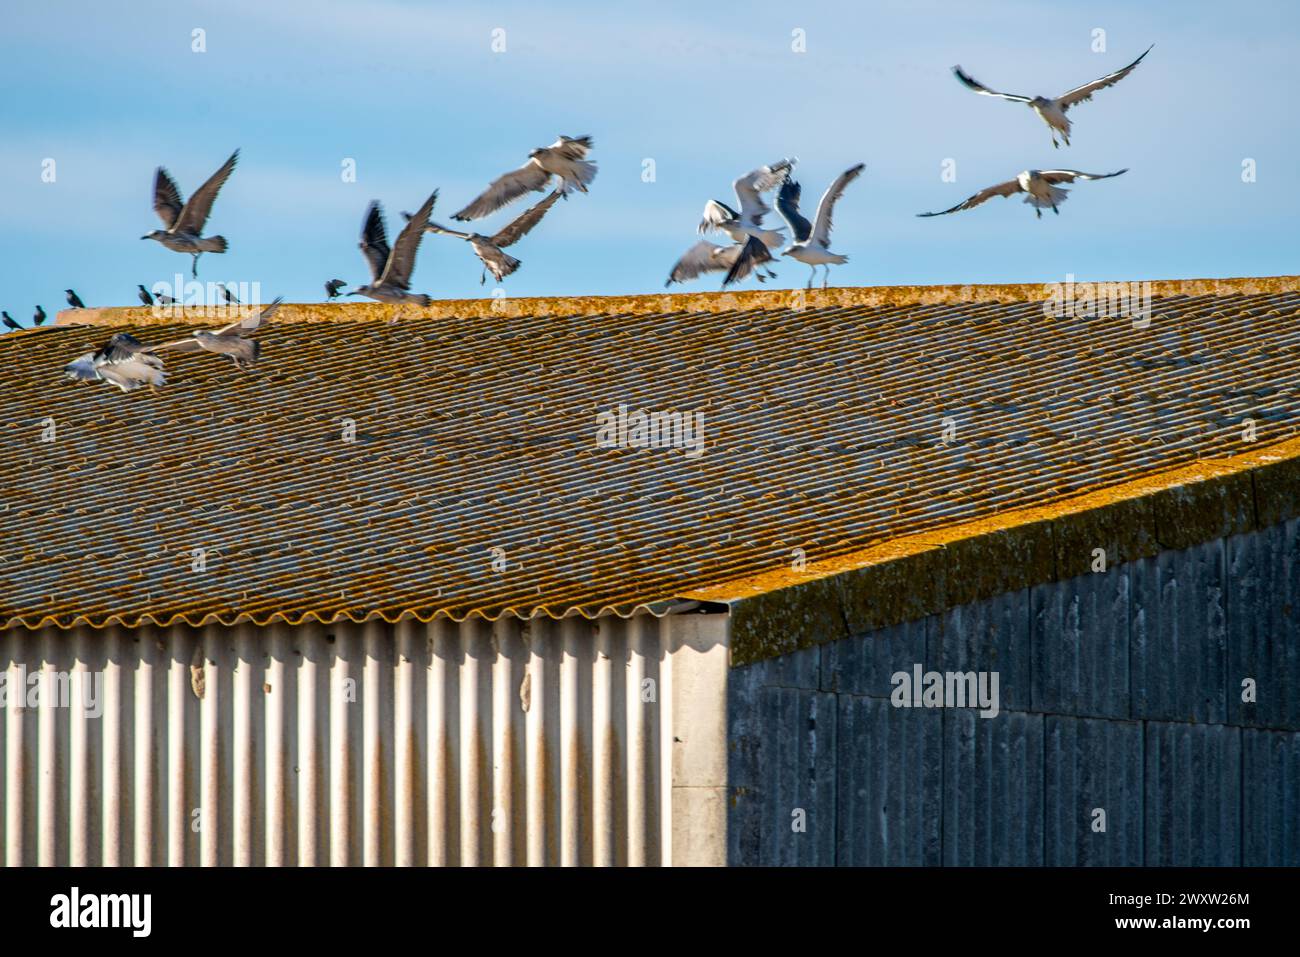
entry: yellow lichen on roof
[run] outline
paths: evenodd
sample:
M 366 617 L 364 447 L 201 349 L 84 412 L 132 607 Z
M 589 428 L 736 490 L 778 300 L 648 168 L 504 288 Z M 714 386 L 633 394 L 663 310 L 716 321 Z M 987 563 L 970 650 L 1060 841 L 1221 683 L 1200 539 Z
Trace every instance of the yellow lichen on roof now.
M 132 330 L 149 342 L 181 334 L 195 319 L 140 309 L 80 313 L 104 328 L 70 324 L 0 337 L 0 626 L 268 621 L 619 613 L 680 598 L 770 595 L 772 620 L 828 608 L 787 600 L 793 583 L 834 579 L 841 622 L 912 614 L 1040 577 L 1086 570 L 1087 543 L 1104 534 L 1120 561 L 1226 525 L 1245 507 L 1240 474 L 1287 476 L 1288 462 L 1260 450 L 1293 439 L 1300 410 L 1300 283 L 1287 278 L 1154 283 L 1151 325 L 1138 329 L 1125 317 L 1045 316 L 1043 285 L 814 291 L 801 301 L 788 291 L 621 299 L 519 300 L 507 311 L 479 301 L 412 310 L 382 305 L 290 305 L 257 334 L 263 353 L 255 372 L 241 373 L 222 357 L 183 353 L 168 358 L 169 384 L 154 393 L 63 381 L 62 365 L 115 330 Z M 597 413 L 626 408 L 703 413 L 704 454 L 694 458 L 680 448 L 597 447 Z M 1281 515 L 1296 506 L 1281 481 L 1255 495 L 1258 515 Z M 1163 498 L 1124 492 L 1139 481 L 1175 483 Z M 792 571 L 794 550 L 806 557 L 806 571 Z

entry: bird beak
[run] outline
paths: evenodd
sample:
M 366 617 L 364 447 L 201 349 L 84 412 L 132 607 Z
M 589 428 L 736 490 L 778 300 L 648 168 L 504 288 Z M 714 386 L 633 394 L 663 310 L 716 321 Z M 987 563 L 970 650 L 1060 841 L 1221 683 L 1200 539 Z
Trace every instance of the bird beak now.
M 141 240 L 146 240 L 150 238 L 150 236 L 146 235 L 140 237 Z

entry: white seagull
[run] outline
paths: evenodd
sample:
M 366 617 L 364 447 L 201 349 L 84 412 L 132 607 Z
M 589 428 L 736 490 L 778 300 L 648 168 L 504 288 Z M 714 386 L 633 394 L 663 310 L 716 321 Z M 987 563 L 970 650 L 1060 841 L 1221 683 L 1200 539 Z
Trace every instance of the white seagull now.
M 358 287 L 346 295 L 350 296 L 361 295 L 379 301 L 394 303 L 412 303 L 427 307 L 433 302 L 428 295 L 410 293 L 410 282 L 415 264 L 416 254 L 438 194 L 436 189 L 403 228 L 391 249 L 387 240 L 382 207 L 378 201 L 372 201 L 367 209 L 359 246 L 369 265 L 373 282 Z
M 283 301 L 282 297 L 277 297 L 267 307 L 216 330 L 195 330 L 190 337 L 144 350 L 149 353 L 168 350 L 191 352 L 206 351 L 229 356 L 238 368 L 245 369 L 255 364 L 260 352 L 260 345 L 255 340 L 244 338 L 243 334 L 255 331 L 276 312 Z
M 1121 69 L 1069 91 L 1056 98 L 1037 96 L 1032 97 L 998 92 L 987 88 L 957 66 L 952 68 L 954 74 L 961 83 L 976 93 L 1027 104 L 1051 128 L 1053 145 L 1058 148 L 1057 133 L 1068 147 L 1071 124 L 1065 112 L 1075 104 L 1089 100 L 1094 92 L 1113 85 L 1130 73 L 1152 49 L 1153 45 L 1134 61 Z
M 833 208 L 847 186 L 863 172 L 865 164 L 859 163 L 843 172 L 829 187 L 820 200 L 813 223 L 802 216 L 799 210 L 801 185 L 787 178 L 780 190 L 777 200 L 777 210 L 790 227 L 795 241 L 782 255 L 790 257 L 809 265 L 812 270 L 807 288 L 811 288 L 819 265 L 825 266 L 824 289 L 828 281 L 830 264 L 844 264 L 849 257 L 829 251 L 829 238 L 832 227 Z
M 1102 174 L 1092 174 L 1074 170 L 1024 170 L 1011 180 L 986 188 L 953 207 L 942 211 L 917 214 L 921 217 L 939 216 L 975 207 L 996 196 L 1011 196 L 1022 192 L 1026 194 L 1024 202 L 1035 207 L 1036 215 L 1041 218 L 1043 208 L 1050 208 L 1059 215 L 1058 206 L 1067 199 L 1069 191 L 1055 184 L 1072 183 L 1077 179 L 1094 180 L 1115 177 L 1127 172 L 1126 168 L 1112 173 Z
M 498 282 L 514 272 L 520 267 L 521 261 L 502 250 L 521 239 L 537 225 L 562 194 L 560 190 L 555 190 L 492 236 L 483 235 L 476 232 L 465 232 L 449 229 L 436 223 L 430 223 L 427 227 L 428 232 L 460 238 L 469 242 L 474 253 L 483 264 L 484 270 L 481 276 L 481 286 L 485 281 L 486 273 L 490 270 Z M 409 221 L 410 213 L 402 212 L 403 216 Z
M 95 351 L 82 355 L 65 366 L 64 373 L 73 380 L 110 382 L 124 392 L 128 392 L 146 383 L 152 387 L 163 385 L 166 377 L 162 360 L 146 351 L 144 346 L 129 333 L 117 333 Z
M 597 172 L 596 164 L 585 159 L 594 144 L 590 136 L 570 137 L 561 135 L 557 141 L 549 146 L 534 149 L 529 152 L 529 160 L 524 165 L 493 180 L 485 191 L 451 218 L 458 221 L 469 221 L 487 216 L 529 192 L 540 192 L 546 189 L 553 176 L 561 178 L 560 190 L 565 195 L 573 189 L 586 193 Z
M 664 287 L 692 279 L 705 273 L 725 270 L 727 274 L 723 283 L 723 288 L 746 277 L 757 267 L 772 260 L 771 251 L 758 237 L 749 236 L 744 243 L 736 243 L 729 246 L 720 246 L 704 240 L 698 242 L 684 253 L 674 265 Z
M 733 186 L 740 208 L 739 212 L 713 198 L 705 206 L 699 226 L 699 233 L 724 232 L 736 243 L 744 243 L 750 235 L 758 238 L 770 249 L 776 249 L 785 243 L 785 234 L 779 229 L 763 229 L 762 224 L 763 217 L 773 210 L 763 202 L 762 194 L 773 190 L 783 182 L 798 160 L 784 159 L 772 164 L 755 169 L 734 181 Z M 776 275 L 768 269 L 767 273 L 770 277 Z

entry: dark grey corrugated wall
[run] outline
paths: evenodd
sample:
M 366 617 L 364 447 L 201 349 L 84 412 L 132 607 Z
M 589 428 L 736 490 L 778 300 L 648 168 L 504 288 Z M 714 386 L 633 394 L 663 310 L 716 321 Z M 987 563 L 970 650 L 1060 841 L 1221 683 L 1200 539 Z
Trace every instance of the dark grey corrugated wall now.
M 1083 577 L 1011 593 L 883 630 L 732 670 L 729 691 L 729 860 L 736 864 L 1084 865 L 1300 865 L 1300 522 L 1291 521 L 1257 532 L 1172 551 Z M 992 719 L 959 709 L 896 708 L 890 704 L 891 676 L 920 663 L 926 671 L 997 671 L 1002 712 Z M 1257 682 L 1257 702 L 1242 702 L 1242 680 Z

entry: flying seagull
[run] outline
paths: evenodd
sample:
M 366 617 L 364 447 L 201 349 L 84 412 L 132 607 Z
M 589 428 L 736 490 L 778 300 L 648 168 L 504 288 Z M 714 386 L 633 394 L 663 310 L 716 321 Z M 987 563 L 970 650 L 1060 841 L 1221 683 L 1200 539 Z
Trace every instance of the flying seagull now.
M 35 308 L 35 312 L 33 318 L 33 326 L 39 326 L 44 322 L 47 317 L 47 315 L 41 306 L 38 304 Z
M 947 210 L 918 214 L 922 217 L 939 216 L 975 207 L 996 196 L 1009 196 L 1022 192 L 1027 194 L 1024 201 L 1035 207 L 1036 215 L 1041 218 L 1043 208 L 1050 208 L 1059 215 L 1058 206 L 1067 199 L 1069 191 L 1056 185 L 1060 183 L 1073 183 L 1075 179 L 1094 180 L 1115 177 L 1127 172 L 1126 168 L 1113 173 L 1103 174 L 1093 174 L 1072 170 L 1024 170 L 1011 180 L 986 188 Z
M 1032 97 L 998 92 L 987 88 L 957 66 L 952 67 L 954 75 L 963 85 L 977 93 L 1026 104 L 1051 128 L 1053 146 L 1059 148 L 1057 133 L 1068 147 L 1071 124 L 1065 112 L 1074 105 L 1091 99 L 1093 93 L 1115 84 L 1129 74 L 1152 49 L 1153 44 L 1134 61 L 1121 69 L 1069 91 L 1056 98 L 1037 96 Z
M 531 191 L 541 192 L 546 189 L 553 175 L 561 178 L 560 191 L 565 194 L 574 189 L 585 192 L 597 173 L 596 163 L 584 160 L 594 144 L 590 136 L 570 137 L 561 135 L 551 146 L 533 149 L 524 165 L 493 180 L 484 192 L 463 209 L 451 216 L 456 221 L 469 221 L 487 216 Z
M 485 281 L 487 272 L 491 271 L 498 283 L 519 268 L 521 261 L 502 251 L 521 239 L 537 225 L 563 193 L 557 189 L 490 237 L 474 232 L 463 232 L 449 229 L 432 222 L 426 227 L 429 232 L 461 238 L 469 242 L 473 251 L 485 267 L 481 276 L 481 286 Z M 411 217 L 409 213 L 402 212 L 403 216 L 409 221 Z
M 268 306 L 253 314 L 215 330 L 195 330 L 190 337 L 147 349 L 150 354 L 167 350 L 190 352 L 206 351 L 229 356 L 238 368 L 245 369 L 255 364 L 260 352 L 260 344 L 254 340 L 245 338 L 243 334 L 255 331 L 275 313 L 283 301 L 283 297 L 277 297 Z
M 664 287 L 686 281 L 708 272 L 726 271 L 723 288 L 746 277 L 759 266 L 772 260 L 771 252 L 759 238 L 751 236 L 743 243 L 736 243 L 729 246 L 720 246 L 703 239 L 685 252 L 674 265 Z
M 115 385 L 124 392 L 129 392 L 143 384 L 155 387 L 164 384 L 166 375 L 162 360 L 146 351 L 140 342 L 128 333 L 117 333 L 95 351 L 84 354 L 66 365 L 64 371 L 71 380 L 105 381 Z
M 71 308 L 82 309 L 86 308 L 81 299 L 73 289 L 65 289 L 66 300 Z
M 331 279 L 325 283 L 325 288 L 328 298 L 332 300 L 339 297 L 341 289 L 348 284 L 344 280 L 338 279 Z
M 382 207 L 378 201 L 372 201 L 367 209 L 359 246 L 369 265 L 373 282 L 358 287 L 346 295 L 362 295 L 378 301 L 397 303 L 411 302 L 428 307 L 432 301 L 428 295 L 409 293 L 410 281 L 415 264 L 416 254 L 438 194 L 436 189 L 402 229 L 390 251 L 387 240 Z
M 143 305 L 150 306 L 154 305 L 154 299 L 148 290 L 142 285 L 138 285 L 138 296 Z
M 18 323 L 5 311 L 0 312 L 0 318 L 5 326 L 12 330 L 21 330 L 23 327 Z
M 860 163 L 843 172 L 828 188 L 820 200 L 813 222 L 809 222 L 799 211 L 801 192 L 800 184 L 787 178 L 782 185 L 777 198 L 777 209 L 789 226 L 794 237 L 794 243 L 781 254 L 810 265 L 811 273 L 807 288 L 811 289 L 819 265 L 825 267 L 823 286 L 825 290 L 829 276 L 829 264 L 845 264 L 849 257 L 829 251 L 829 240 L 834 206 L 848 185 L 862 173 L 866 164 Z
M 772 210 L 764 202 L 761 194 L 780 186 L 798 161 L 790 159 L 783 159 L 775 163 L 751 171 L 733 182 L 733 188 L 739 201 L 740 211 L 735 210 L 720 201 L 712 199 L 705 206 L 699 226 L 699 233 L 724 232 L 735 242 L 743 244 L 749 236 L 756 236 L 770 249 L 776 249 L 786 242 L 782 230 L 770 230 L 762 228 L 762 219 Z M 776 274 L 768 269 L 766 275 L 773 278 Z M 760 280 L 766 278 L 760 273 Z
M 229 245 L 222 236 L 202 237 L 202 232 L 218 193 L 235 168 L 239 154 L 238 148 L 216 173 L 193 194 L 188 202 L 183 202 L 179 189 L 165 168 L 157 167 L 155 178 L 153 207 L 166 229 L 156 230 L 140 238 L 156 240 L 168 249 L 192 255 L 192 275 L 197 277 L 197 260 L 203 252 L 225 253 Z

